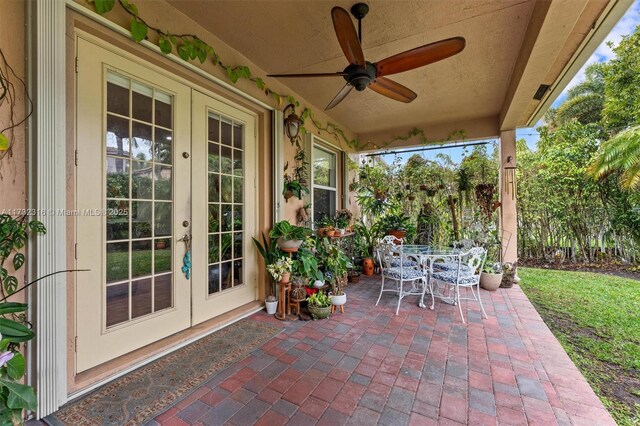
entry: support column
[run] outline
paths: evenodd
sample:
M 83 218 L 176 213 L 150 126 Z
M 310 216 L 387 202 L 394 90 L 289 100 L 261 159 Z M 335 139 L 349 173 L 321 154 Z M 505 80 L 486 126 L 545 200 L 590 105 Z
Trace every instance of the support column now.
M 36 0 L 28 2 L 29 71 L 29 87 L 34 103 L 34 112 L 29 123 L 29 208 L 36 209 L 37 217 L 47 229 L 47 233 L 34 239 L 29 258 L 31 279 L 66 269 L 66 217 L 61 213 L 66 207 L 66 162 L 65 39 L 65 1 Z M 67 400 L 67 331 L 66 274 L 58 274 L 42 280 L 32 287 L 30 308 L 36 334 L 32 357 L 35 365 L 32 382 L 35 386 L 38 404 L 37 418 L 43 417 L 59 409 Z
M 501 206 L 500 213 L 500 226 L 502 242 L 502 262 L 513 262 L 517 261 L 518 254 L 517 233 L 517 212 L 516 208 L 517 196 L 515 189 L 515 170 L 511 168 L 516 166 L 516 141 L 515 130 L 501 131 L 500 138 L 500 155 L 499 190 Z M 510 182 L 513 177 L 513 184 Z

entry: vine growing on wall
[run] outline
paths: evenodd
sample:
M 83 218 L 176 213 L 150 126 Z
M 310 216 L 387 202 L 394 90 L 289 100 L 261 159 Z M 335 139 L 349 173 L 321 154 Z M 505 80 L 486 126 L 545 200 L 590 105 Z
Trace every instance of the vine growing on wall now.
M 4 52 L 0 48 L 0 108 L 6 105 L 7 111 L 7 124 L 0 128 L 0 161 L 11 154 L 14 141 L 14 129 L 21 125 L 31 116 L 33 109 L 33 104 L 27 90 L 26 84 L 15 72 L 11 66 L 7 61 Z M 16 110 L 16 104 L 18 97 L 17 90 L 24 91 L 28 106 L 27 111 L 24 117 L 20 118 L 20 114 Z

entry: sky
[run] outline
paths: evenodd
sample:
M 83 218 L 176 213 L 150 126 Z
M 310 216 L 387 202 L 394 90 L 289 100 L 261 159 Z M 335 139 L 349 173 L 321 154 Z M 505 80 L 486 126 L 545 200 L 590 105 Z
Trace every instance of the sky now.
M 559 96 L 551 106 L 556 107 L 563 103 L 567 96 L 568 91 L 576 85 L 584 81 L 586 67 L 592 63 L 601 62 L 605 62 L 611 59 L 615 56 L 613 51 L 608 45 L 609 41 L 615 45 L 619 44 L 623 36 L 632 33 L 636 26 L 640 24 L 640 0 L 635 0 L 633 4 L 621 19 L 614 27 L 609 34 Z M 418 152 L 424 159 L 435 160 L 436 155 L 441 153 L 449 155 L 454 162 L 460 162 L 465 151 L 463 148 L 446 147 L 446 149 Z M 534 150 L 539 137 L 538 132 L 534 129 L 541 125 L 541 120 L 534 127 L 516 129 L 516 137 L 525 139 L 530 149 Z M 392 163 L 396 155 L 385 155 L 381 157 L 388 163 Z M 415 153 L 399 154 L 403 162 Z M 494 144 L 490 143 L 487 145 L 489 153 L 491 153 L 494 145 L 497 144 L 497 140 L 493 140 Z M 466 150 L 470 153 L 470 147 Z

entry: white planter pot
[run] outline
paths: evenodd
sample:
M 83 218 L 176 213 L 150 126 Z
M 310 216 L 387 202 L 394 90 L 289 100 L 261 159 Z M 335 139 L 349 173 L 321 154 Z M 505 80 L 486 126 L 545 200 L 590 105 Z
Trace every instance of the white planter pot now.
M 316 280 L 313 285 L 316 288 L 320 288 L 324 286 L 324 281 L 318 280 Z
M 494 274 L 482 272 L 480 276 L 480 284 L 483 289 L 490 291 L 496 291 L 499 287 L 501 283 L 503 275 L 502 273 Z
M 304 241 L 300 240 L 286 240 L 282 238 L 284 237 L 280 237 L 277 241 L 277 244 L 280 249 L 286 252 L 297 251 Z
M 278 302 L 277 300 L 272 302 L 266 301 L 265 302 L 266 309 L 268 314 L 271 315 L 275 314 L 277 310 Z
M 338 306 L 343 305 L 346 303 L 347 299 L 346 292 L 341 295 L 333 295 L 329 292 L 329 297 L 331 301 L 332 305 Z

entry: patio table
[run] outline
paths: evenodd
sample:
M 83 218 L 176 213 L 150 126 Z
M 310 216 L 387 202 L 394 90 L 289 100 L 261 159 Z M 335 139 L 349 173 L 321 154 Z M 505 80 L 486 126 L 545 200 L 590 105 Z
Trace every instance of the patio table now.
M 422 268 L 426 273 L 427 281 L 429 285 L 433 271 L 433 265 L 436 260 L 445 259 L 451 259 L 457 262 L 460 256 L 461 250 L 457 248 L 443 247 L 438 247 L 427 245 L 412 245 L 408 244 L 400 246 L 401 253 L 417 257 L 420 261 Z M 438 292 L 436 292 L 436 289 L 432 289 L 434 298 L 435 296 L 448 303 L 453 303 L 453 299 Z M 421 300 L 419 306 L 424 308 L 424 296 L 428 285 L 424 285 Z M 431 310 L 434 306 L 432 301 L 432 303 Z

